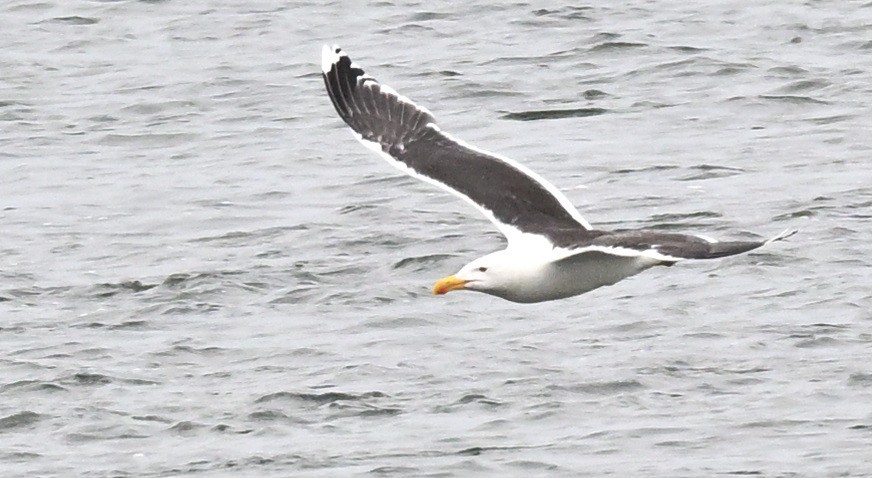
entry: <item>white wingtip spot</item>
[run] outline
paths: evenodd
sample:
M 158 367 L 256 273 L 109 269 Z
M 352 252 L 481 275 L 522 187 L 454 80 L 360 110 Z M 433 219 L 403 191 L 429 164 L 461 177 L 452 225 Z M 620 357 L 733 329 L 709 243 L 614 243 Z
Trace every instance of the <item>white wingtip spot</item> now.
M 322 63 L 321 65 L 323 74 L 329 73 L 332 67 L 332 65 L 338 62 L 341 55 L 341 50 L 337 45 L 330 46 L 325 44 L 322 48 Z

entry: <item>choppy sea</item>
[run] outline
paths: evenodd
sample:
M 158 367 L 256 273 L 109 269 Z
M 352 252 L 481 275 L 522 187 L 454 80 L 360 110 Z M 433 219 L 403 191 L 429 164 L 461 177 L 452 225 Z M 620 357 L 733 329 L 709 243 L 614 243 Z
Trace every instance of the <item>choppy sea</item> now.
M 0 7 L 0 475 L 5 477 L 360 476 L 872 477 L 872 3 L 861 1 L 553 2 L 75 1 L 7 0 Z M 434 112 L 444 130 L 482 148 L 515 158 L 561 187 L 589 221 L 599 228 L 655 228 L 733 239 L 761 238 L 795 227 L 799 235 L 751 254 L 652 270 L 613 286 L 561 301 L 523 306 L 473 292 L 431 296 L 432 282 L 502 245 L 502 237 L 464 202 L 398 172 L 356 142 L 333 111 L 320 77 L 320 48 L 336 42 L 372 75 Z

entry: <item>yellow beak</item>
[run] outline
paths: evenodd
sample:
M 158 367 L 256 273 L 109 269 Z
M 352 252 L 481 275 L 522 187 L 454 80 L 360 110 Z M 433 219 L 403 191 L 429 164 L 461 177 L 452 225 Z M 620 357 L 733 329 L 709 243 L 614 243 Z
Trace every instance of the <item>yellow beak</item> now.
M 433 293 L 436 295 L 442 295 L 454 290 L 464 289 L 467 281 L 460 279 L 455 276 L 449 276 L 436 282 L 433 288 Z

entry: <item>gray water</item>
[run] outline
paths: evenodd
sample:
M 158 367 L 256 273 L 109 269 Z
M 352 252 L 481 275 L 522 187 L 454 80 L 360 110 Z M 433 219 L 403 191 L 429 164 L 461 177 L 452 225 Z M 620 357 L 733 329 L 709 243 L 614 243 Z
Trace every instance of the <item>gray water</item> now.
M 9 0 L 0 5 L 0 473 L 3 477 L 428 476 L 801 477 L 872 476 L 872 59 L 872 4 L 862 2 L 594 2 L 587 6 L 531 1 L 492 6 L 483 3 L 212 2 Z M 370 73 L 434 112 L 442 128 L 475 145 L 516 158 L 558 185 L 596 227 L 674 230 L 731 239 L 759 238 L 797 227 L 800 235 L 751 254 L 654 270 L 577 298 L 526 306 L 471 292 L 432 297 L 432 282 L 503 244 L 493 227 L 462 201 L 399 173 L 353 140 L 324 93 L 319 70 L 321 44 L 339 43 Z

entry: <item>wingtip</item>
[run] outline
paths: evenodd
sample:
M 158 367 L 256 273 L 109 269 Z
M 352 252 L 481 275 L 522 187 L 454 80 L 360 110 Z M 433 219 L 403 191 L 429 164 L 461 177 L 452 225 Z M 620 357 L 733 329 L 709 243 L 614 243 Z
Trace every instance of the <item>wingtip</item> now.
M 788 228 L 772 238 L 771 238 L 764 242 L 764 244 L 769 244 L 775 242 L 784 240 L 798 233 L 798 229 L 790 229 Z
M 322 61 L 321 65 L 323 74 L 329 73 L 331 70 L 333 65 L 338 62 L 342 54 L 341 48 L 337 45 L 332 45 L 325 44 L 322 48 Z

